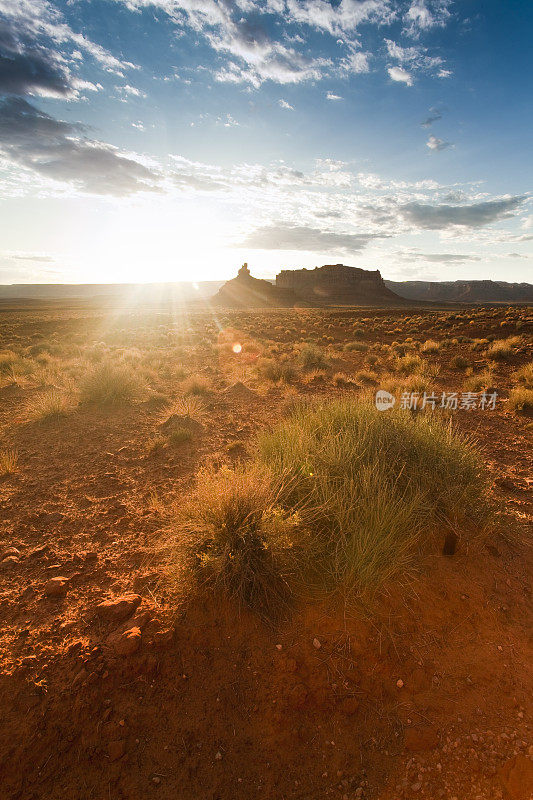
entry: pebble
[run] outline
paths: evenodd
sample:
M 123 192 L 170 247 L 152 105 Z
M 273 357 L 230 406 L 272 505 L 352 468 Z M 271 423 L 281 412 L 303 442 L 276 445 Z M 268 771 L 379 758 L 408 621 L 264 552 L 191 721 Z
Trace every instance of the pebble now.
M 137 608 L 140 604 L 142 599 L 139 594 L 128 594 L 117 597 L 108 599 L 101 602 L 97 605 L 95 611 L 97 616 L 108 621 L 122 621 L 131 615 Z
M 401 689 L 404 685 L 404 683 L 402 679 L 398 679 L 397 683 L 396 681 L 396 686 Z
M 68 579 L 63 576 L 56 576 L 47 581 L 43 590 L 46 597 L 59 597 L 65 595 L 68 589 Z
M 317 639 L 319 638 L 314 638 L 313 641 L 313 647 L 318 650 L 319 649 L 322 647 L 321 642 Z

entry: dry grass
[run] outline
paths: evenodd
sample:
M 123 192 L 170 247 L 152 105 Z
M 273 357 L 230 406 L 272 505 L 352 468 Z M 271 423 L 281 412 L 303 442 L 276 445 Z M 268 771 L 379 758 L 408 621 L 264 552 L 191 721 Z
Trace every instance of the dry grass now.
M 511 390 L 509 398 L 509 408 L 515 412 L 525 413 L 533 411 L 533 390 L 531 389 L 521 387 Z
M 83 403 L 103 405 L 112 405 L 131 402 L 141 398 L 144 388 L 144 383 L 131 366 L 123 362 L 115 363 L 111 361 L 104 361 L 89 371 L 81 383 L 80 390 L 80 401 Z
M 3 476 L 15 473 L 18 469 L 18 454 L 13 448 L 9 448 L 0 450 L 0 475 Z
M 73 407 L 72 399 L 70 394 L 55 388 L 51 388 L 36 395 L 28 405 L 27 410 L 28 417 L 31 421 L 38 422 L 47 422 L 57 420 L 65 416 L 72 411 Z

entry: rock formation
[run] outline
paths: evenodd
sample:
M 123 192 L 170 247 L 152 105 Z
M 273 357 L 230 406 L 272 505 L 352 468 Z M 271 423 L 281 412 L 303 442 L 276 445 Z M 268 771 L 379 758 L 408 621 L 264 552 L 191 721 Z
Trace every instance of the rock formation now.
M 230 307 L 244 308 L 292 306 L 298 303 L 298 298 L 292 291 L 278 287 L 267 280 L 257 279 L 251 276 L 247 263 L 244 263 L 235 278 L 228 281 L 223 285 L 213 299 L 214 304 Z
M 341 264 L 334 264 L 314 268 L 316 269 L 284 270 L 276 276 L 276 287 L 286 290 L 291 290 L 301 298 L 315 304 L 341 305 L 392 304 L 403 304 L 404 300 L 397 295 L 386 286 L 378 270 L 372 271 L 351 267 Z
M 386 286 L 379 271 L 369 271 L 340 264 L 326 265 L 310 270 L 283 270 L 277 275 L 275 285 L 268 281 L 255 279 L 251 275 L 245 262 L 235 278 L 226 282 L 215 296 L 213 302 L 218 305 L 246 308 L 261 307 L 341 305 L 404 305 L 407 301 L 397 295 Z

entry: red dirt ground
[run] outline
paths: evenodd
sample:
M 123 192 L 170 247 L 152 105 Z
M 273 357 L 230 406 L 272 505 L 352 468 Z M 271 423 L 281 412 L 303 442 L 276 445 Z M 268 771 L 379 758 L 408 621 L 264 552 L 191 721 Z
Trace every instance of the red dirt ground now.
M 252 400 L 229 396 L 222 390 L 239 374 L 234 362 L 211 360 L 193 336 L 208 329 L 203 315 L 191 316 L 185 362 L 191 371 L 208 376 L 213 384 L 202 434 L 178 450 L 151 451 L 145 446 L 156 430 L 162 411 L 152 400 L 114 409 L 80 409 L 54 423 L 27 422 L 22 410 L 38 389 L 29 381 L 4 381 L 0 389 L 0 421 L 3 443 L 19 453 L 19 470 L 0 479 L 0 775 L 0 796 L 20 800 L 138 800 L 142 798 L 228 800 L 232 798 L 400 800 L 406 798 L 461 800 L 529 800 L 533 793 L 533 755 L 530 712 L 533 664 L 531 657 L 531 422 L 507 410 L 504 399 L 495 412 L 456 412 L 456 423 L 475 437 L 485 455 L 496 501 L 504 512 L 488 541 L 476 548 L 461 547 L 452 559 L 435 552 L 408 591 L 392 586 L 374 602 L 368 614 L 316 606 L 302 610 L 277 631 L 219 597 L 199 594 L 191 603 L 177 607 L 170 581 L 171 522 L 164 510 L 183 499 L 200 464 L 232 461 L 257 430 L 275 422 L 282 411 L 285 390 L 276 386 L 256 392 Z M 65 311 L 4 313 L 0 319 L 3 349 L 45 338 L 63 342 L 78 334 L 91 341 L 105 341 L 104 317 L 98 312 Z M 421 323 L 401 322 L 406 312 L 386 312 L 385 328 L 356 336 L 367 341 L 439 338 L 444 334 L 432 315 Z M 264 336 L 286 345 L 294 318 L 288 310 L 270 315 L 228 314 L 220 323 L 238 329 L 258 327 Z M 319 312 L 302 316 L 296 327 L 319 329 L 336 343 L 349 340 L 353 321 L 376 312 Z M 512 325 L 501 332 L 499 317 L 471 325 L 459 319 L 452 335 L 485 336 L 494 324 L 497 336 L 516 334 Z M 131 347 L 142 325 L 165 327 L 168 320 L 116 319 Z M 441 364 L 440 384 L 458 388 L 448 361 L 465 347 L 459 344 L 434 358 Z M 510 362 L 497 367 L 498 386 L 509 386 L 511 371 L 532 357 L 529 345 Z M 355 392 L 326 382 L 296 387 L 303 394 Z M 121 620 L 98 604 L 131 593 Z M 336 367 L 348 371 L 362 365 L 362 354 L 341 354 Z M 61 576 L 68 580 L 58 596 L 46 596 L 47 582 Z

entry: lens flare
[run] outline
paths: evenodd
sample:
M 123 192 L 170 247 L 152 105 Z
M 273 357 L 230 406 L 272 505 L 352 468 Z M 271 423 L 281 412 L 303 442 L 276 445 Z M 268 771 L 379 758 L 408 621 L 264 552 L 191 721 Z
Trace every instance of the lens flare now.
M 239 343 L 234 343 L 232 349 L 235 354 L 237 354 L 241 353 L 242 349 L 242 345 Z

